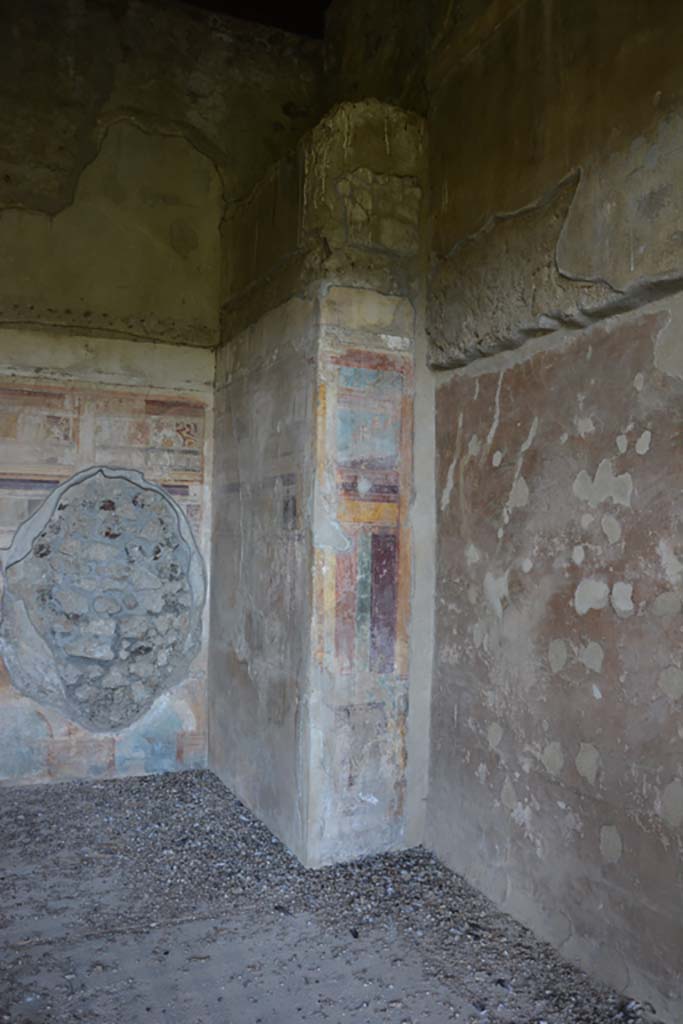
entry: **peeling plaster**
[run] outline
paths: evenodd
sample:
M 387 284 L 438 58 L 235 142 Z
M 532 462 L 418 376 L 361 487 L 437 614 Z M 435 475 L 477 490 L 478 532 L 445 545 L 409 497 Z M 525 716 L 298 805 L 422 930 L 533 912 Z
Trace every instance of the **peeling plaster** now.
M 610 544 L 616 544 L 621 538 L 622 530 L 621 525 L 614 515 L 608 514 L 604 514 L 601 520 L 601 527 Z
M 679 779 L 675 779 L 668 784 L 662 792 L 661 801 L 662 815 L 667 822 L 674 828 L 679 828 L 683 823 L 683 782 Z
M 683 606 L 682 596 L 674 591 L 667 591 L 658 595 L 653 602 L 651 608 L 653 612 L 656 616 L 664 617 L 673 616 L 680 613 Z
M 632 597 L 633 588 L 632 584 L 620 581 L 614 583 L 611 596 L 611 603 L 617 615 L 623 618 L 627 617 L 633 614 L 634 608 Z
M 683 564 L 676 555 L 670 542 L 664 539 L 660 539 L 657 546 L 658 553 L 668 582 L 676 587 L 682 580 L 683 576 Z
M 672 325 L 672 319 L 669 314 L 668 321 L 659 333 L 654 346 L 654 362 L 657 369 L 668 376 L 678 379 L 683 381 L 683 345 L 681 344 L 680 333 L 677 325 Z
M 633 484 L 631 474 L 614 475 L 611 459 L 602 459 L 593 480 L 585 469 L 579 472 L 573 484 L 573 491 L 576 497 L 594 507 L 605 501 L 610 500 L 615 504 L 630 506 Z
M 489 726 L 487 734 L 489 746 L 493 749 L 497 748 L 501 741 L 503 734 L 503 730 L 499 723 L 495 722 Z
M 604 581 L 592 578 L 588 578 L 581 581 L 576 590 L 574 598 L 574 604 L 577 612 L 581 615 L 587 614 L 590 610 L 599 610 L 604 608 L 608 605 L 609 591 L 609 587 Z
M 590 641 L 586 646 L 582 648 L 579 654 L 579 659 L 586 668 L 596 673 L 601 673 L 604 657 L 604 653 L 600 644 L 594 641 Z
M 508 596 L 508 583 L 509 569 L 503 576 L 495 577 L 491 572 L 487 572 L 484 579 L 484 592 L 489 604 L 499 619 L 503 618 L 503 602 L 507 602 Z
M 561 744 L 557 741 L 552 741 L 545 746 L 541 759 L 546 768 L 551 775 L 558 776 L 561 772 L 564 765 L 564 756 Z
M 650 430 L 644 430 L 636 442 L 635 449 L 637 454 L 642 456 L 648 453 L 650 448 L 652 435 Z
M 548 653 L 548 658 L 552 672 L 556 674 L 563 669 L 566 664 L 568 656 L 567 647 L 566 643 L 561 639 L 555 639 L 549 644 Z
M 661 690 L 673 701 L 679 700 L 683 695 L 683 670 L 676 666 L 671 665 L 659 674 L 658 684 Z
M 598 750 L 591 744 L 581 743 L 578 754 L 575 759 L 576 767 L 580 775 L 588 781 L 591 785 L 595 784 L 596 779 L 601 759 Z
M 623 845 L 621 837 L 617 829 L 613 826 L 602 826 L 600 833 L 600 850 L 603 861 L 607 864 L 614 864 L 618 863 L 622 856 L 623 850 Z

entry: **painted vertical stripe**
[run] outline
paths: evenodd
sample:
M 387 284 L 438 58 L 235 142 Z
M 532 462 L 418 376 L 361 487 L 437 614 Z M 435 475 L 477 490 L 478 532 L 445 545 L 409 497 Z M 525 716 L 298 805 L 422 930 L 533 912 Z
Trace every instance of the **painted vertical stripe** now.
M 393 672 L 395 665 L 396 616 L 397 610 L 397 537 L 392 533 L 374 533 L 372 537 L 371 629 L 370 668 L 373 672 L 385 674 Z
M 357 585 L 356 618 L 357 645 L 356 650 L 357 665 L 359 669 L 367 671 L 369 667 L 371 605 L 371 535 L 363 530 L 357 537 Z

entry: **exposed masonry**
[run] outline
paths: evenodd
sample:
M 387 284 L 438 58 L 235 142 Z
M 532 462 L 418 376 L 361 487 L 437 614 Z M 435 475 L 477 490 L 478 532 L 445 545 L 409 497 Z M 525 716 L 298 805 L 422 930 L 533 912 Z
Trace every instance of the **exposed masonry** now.
M 430 365 L 435 369 L 450 369 L 517 347 L 533 339 L 569 329 L 580 330 L 604 320 L 679 293 L 683 288 L 683 276 L 676 271 L 643 276 L 616 286 L 603 277 L 579 275 L 563 267 L 563 259 L 570 260 L 566 236 L 583 176 L 581 170 L 575 170 L 539 199 L 521 209 L 492 215 L 478 231 L 458 242 L 447 256 L 434 258 L 431 271 L 427 329 L 430 341 Z
M 201 643 L 201 614 L 205 596 L 204 567 L 189 525 L 181 509 L 164 492 L 136 472 L 97 467 L 77 475 L 57 489 L 43 506 L 19 529 L 5 560 L 5 585 L 1 641 L 2 653 L 15 686 L 24 694 L 56 708 L 92 731 L 109 731 L 128 726 L 148 710 L 158 696 L 183 678 Z

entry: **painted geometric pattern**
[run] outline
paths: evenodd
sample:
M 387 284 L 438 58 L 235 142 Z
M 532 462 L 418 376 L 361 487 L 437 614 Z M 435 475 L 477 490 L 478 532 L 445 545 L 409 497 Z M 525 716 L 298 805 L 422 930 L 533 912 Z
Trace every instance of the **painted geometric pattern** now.
M 338 673 L 366 673 L 383 676 L 407 674 L 405 634 L 410 582 L 406 502 L 410 491 L 412 380 L 410 359 L 404 356 L 357 350 L 328 354 L 322 399 L 325 411 L 324 459 L 334 473 L 336 518 L 347 543 L 325 567 L 325 634 L 333 633 L 334 670 Z

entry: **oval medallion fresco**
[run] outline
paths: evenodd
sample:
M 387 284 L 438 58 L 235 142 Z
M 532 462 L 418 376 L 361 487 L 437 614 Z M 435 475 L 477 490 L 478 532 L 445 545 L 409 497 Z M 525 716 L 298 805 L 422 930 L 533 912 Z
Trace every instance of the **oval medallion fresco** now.
M 92 731 L 116 731 L 133 723 L 149 709 L 158 696 L 185 678 L 191 662 L 200 649 L 206 585 L 203 562 L 185 515 L 168 494 L 135 471 L 96 467 L 76 475 L 56 489 L 32 517 L 19 528 L 5 557 L 0 648 L 14 687 L 34 700 L 54 707 Z

